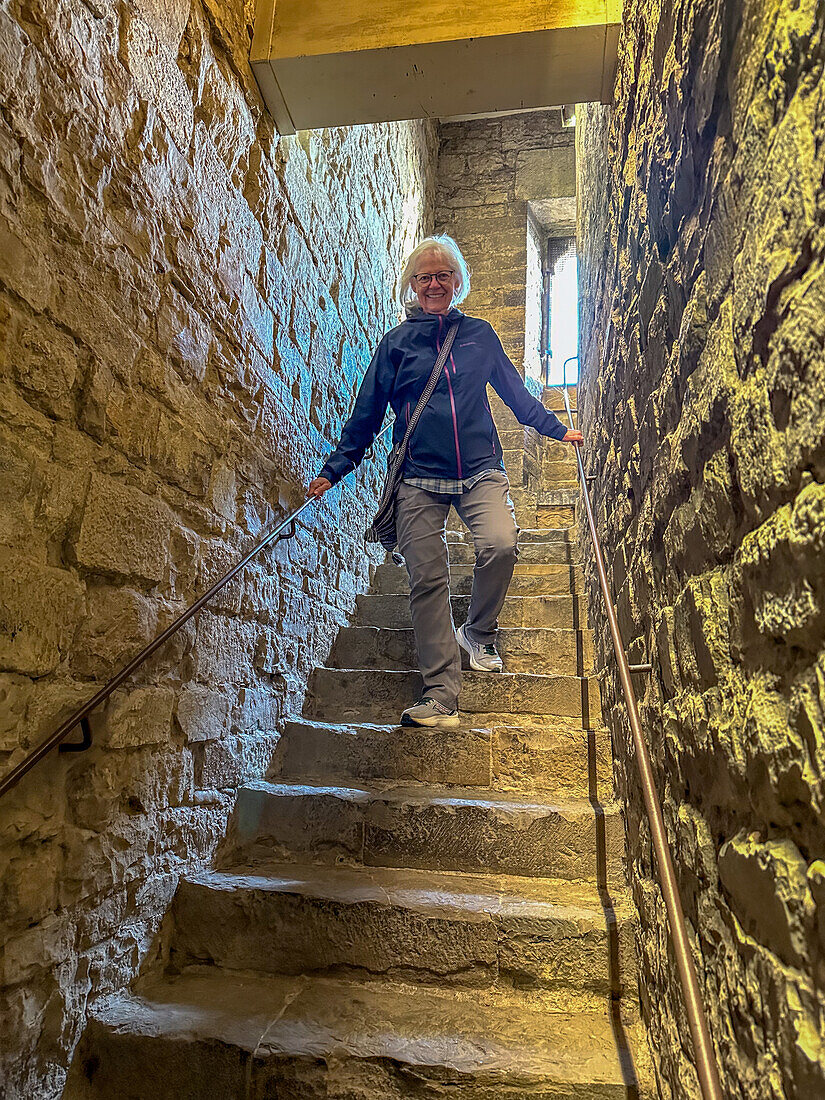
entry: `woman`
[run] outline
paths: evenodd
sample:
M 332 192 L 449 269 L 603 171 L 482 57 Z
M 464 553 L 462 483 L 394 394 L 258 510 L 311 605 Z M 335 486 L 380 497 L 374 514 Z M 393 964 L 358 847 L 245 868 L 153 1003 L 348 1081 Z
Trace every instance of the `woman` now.
M 468 654 L 472 669 L 499 673 L 503 666 L 495 647 L 497 620 L 517 561 L 517 528 L 499 441 L 485 392 L 488 382 L 521 422 L 558 441 L 581 442 L 582 434 L 568 429 L 529 392 L 488 322 L 462 314 L 456 307 L 470 292 L 469 268 L 455 242 L 445 235 L 425 238 L 408 257 L 401 278 L 401 295 L 408 317 L 383 337 L 360 387 L 352 415 L 343 428 L 340 442 L 308 489 L 308 495 L 318 497 L 359 464 L 381 426 L 389 402 L 395 414 L 393 442 L 399 443 L 434 366 L 443 340 L 452 323 L 459 322 L 453 348 L 410 440 L 396 507 L 397 542 L 409 575 L 411 613 L 423 686 L 421 698 L 401 713 L 401 725 L 452 727 L 460 725 L 457 707 L 461 680 L 460 645 Z M 447 516 L 452 505 L 473 535 L 476 558 L 467 622 L 455 633 L 451 614 L 446 529 Z

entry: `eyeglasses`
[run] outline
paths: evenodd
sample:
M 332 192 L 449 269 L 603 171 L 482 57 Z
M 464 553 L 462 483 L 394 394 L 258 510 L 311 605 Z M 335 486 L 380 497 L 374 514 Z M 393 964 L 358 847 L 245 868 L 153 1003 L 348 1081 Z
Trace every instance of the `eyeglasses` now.
M 429 285 L 434 278 L 443 286 L 448 285 L 455 273 L 453 270 L 446 270 L 435 273 L 425 273 L 413 275 L 412 280 L 419 286 L 423 287 Z

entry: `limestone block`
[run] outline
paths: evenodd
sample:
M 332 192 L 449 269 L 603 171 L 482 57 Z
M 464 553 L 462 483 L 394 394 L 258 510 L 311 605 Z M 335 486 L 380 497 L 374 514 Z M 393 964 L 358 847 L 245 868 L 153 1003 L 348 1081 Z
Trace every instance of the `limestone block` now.
M 118 689 L 103 706 L 93 714 L 93 728 L 106 746 L 113 749 L 132 748 L 148 745 L 168 744 L 171 733 L 175 691 L 170 687 L 143 687 L 134 689 Z
M 222 737 L 228 727 L 231 703 L 231 699 L 226 692 L 213 689 L 201 684 L 189 683 L 182 688 L 177 695 L 175 706 L 175 718 L 188 743 L 216 740 Z
M 17 293 L 35 310 L 42 310 L 48 302 L 53 290 L 53 279 L 47 258 L 47 251 L 42 240 L 24 238 L 17 227 L 9 223 L 5 216 L 0 216 L 0 279 Z
M 0 458 L 2 462 L 3 478 L 0 484 L 0 506 L 3 510 L 4 518 L 2 544 L 19 551 L 20 540 L 31 532 L 28 503 L 36 494 L 36 481 L 34 475 L 34 456 L 29 450 L 14 439 L 10 430 L 4 426 L 0 430 Z
M 20 343 L 17 358 L 13 365 L 16 378 L 23 388 L 32 395 L 37 406 L 49 415 L 64 419 L 70 418 L 74 413 L 74 390 L 78 375 L 78 348 L 65 334 L 33 321 L 28 321 L 19 337 Z
M 209 486 L 209 498 L 214 508 L 229 521 L 233 522 L 236 517 L 236 477 L 234 469 L 223 463 L 215 463 L 212 467 Z
M 27 36 L 15 19 L 9 13 L 2 13 L 2 33 L 0 37 L 2 48 L 0 52 L 0 80 L 4 98 L 10 98 L 12 92 L 18 88 L 21 75 L 29 66 L 24 66 L 26 51 Z
M 217 790 L 234 789 L 246 780 L 255 778 L 265 772 L 270 759 L 275 738 L 258 733 L 252 736 L 230 735 L 221 740 L 197 743 L 193 748 L 195 786 L 201 789 Z
M 819 941 L 820 950 L 825 952 L 825 861 L 817 860 L 808 867 L 807 874 L 808 885 L 815 905 L 816 913 L 816 929 Z
M 220 966 L 280 973 L 317 972 L 345 967 L 381 975 L 415 978 L 425 971 L 442 985 L 486 986 L 500 975 L 535 985 L 605 988 L 606 938 L 600 911 L 590 890 L 551 883 L 387 869 L 302 867 L 293 865 L 252 875 L 240 870 L 220 873 L 210 872 L 183 880 L 175 900 L 172 954 L 177 966 L 207 958 Z M 624 921 L 624 941 L 630 924 Z
M 66 913 L 51 915 L 35 926 L 7 940 L 4 947 L 5 980 L 10 984 L 16 984 L 39 976 L 42 970 L 71 953 L 74 930 Z
M 0 550 L 0 665 L 7 671 L 39 676 L 53 671 L 65 655 L 80 617 L 83 585 L 68 571 L 35 564 L 24 555 Z
M 515 189 L 516 197 L 520 199 L 539 199 L 562 198 L 576 194 L 575 149 L 562 147 L 546 149 L 525 149 L 518 153 L 516 163 Z
M 356 1096 L 401 1096 L 411 1081 L 433 1093 L 442 1087 L 446 1072 L 459 1079 L 466 1096 L 488 1097 L 511 1084 L 523 1092 L 525 1080 L 537 1096 L 573 1096 L 577 1093 L 614 1097 L 625 1088 L 608 1016 L 588 1006 L 586 1011 L 542 1012 L 542 1026 L 536 1027 L 534 1007 L 509 990 L 487 997 L 476 994 L 457 998 L 452 990 L 383 987 L 379 982 L 244 975 L 209 966 L 205 971 L 145 984 L 140 994 L 108 998 L 99 1003 L 73 1069 L 66 1100 L 102 1100 L 106 1096 L 149 1093 L 159 1100 L 214 1091 L 227 1097 L 242 1093 L 248 1080 L 255 1094 L 311 1097 Z M 247 1052 L 258 1050 L 251 1068 Z M 492 1074 L 486 1060 L 495 1058 Z
M 194 111 L 191 95 L 185 78 L 177 64 L 177 49 L 161 42 L 152 26 L 139 17 L 126 16 L 121 41 L 124 63 L 143 96 L 156 106 L 179 149 L 183 152 L 188 148 L 194 121 Z M 170 24 L 164 19 L 161 23 L 165 37 Z M 154 25 L 161 21 L 153 18 Z
M 155 813 L 190 800 L 194 785 L 193 780 L 194 768 L 191 753 L 184 748 L 172 754 L 149 745 L 138 748 L 131 752 L 107 753 L 93 763 L 87 761 L 84 772 L 74 772 L 68 785 L 68 801 L 73 822 L 84 829 L 93 829 L 105 823 L 107 832 L 101 837 L 98 853 L 102 862 L 111 859 L 119 844 L 119 837 L 134 836 L 136 844 L 132 857 L 124 858 L 122 866 L 140 873 L 134 862 L 146 858 L 144 829 L 151 829 Z
M 88 589 L 85 616 L 75 637 L 71 658 L 72 667 L 78 674 L 105 679 L 135 656 L 158 632 L 158 610 L 156 604 L 133 589 L 108 585 L 95 585 Z
M 194 674 L 199 681 L 214 684 L 252 684 L 258 679 L 254 667 L 254 658 L 259 630 L 256 626 L 239 619 L 217 614 L 204 610 L 198 615 L 197 638 L 192 654 Z
M 604 730 L 584 731 L 580 723 L 556 720 L 538 725 L 494 725 L 492 750 L 494 775 L 496 789 L 517 790 L 542 790 L 560 798 L 585 798 L 592 795 L 590 775 L 594 778 L 597 797 L 604 802 L 613 798 L 612 757 L 609 736 Z
M 60 902 L 60 884 L 63 871 L 63 853 L 60 845 L 52 838 L 35 837 L 15 846 L 7 860 L 3 877 L 3 890 L 0 896 L 0 915 L 5 927 L 22 931 L 29 923 L 35 924 L 53 914 Z
M 760 842 L 756 836 L 738 836 L 724 845 L 719 854 L 719 874 L 723 885 L 731 897 L 737 914 L 744 927 L 791 966 L 803 966 L 807 963 L 809 933 L 813 914 L 813 903 L 807 882 L 805 861 L 791 840 Z
M 174 523 L 172 514 L 166 505 L 138 490 L 107 477 L 93 474 L 79 532 L 74 548 L 76 560 L 80 566 L 99 573 L 138 578 L 149 583 L 158 583 L 164 580 L 168 564 L 168 551 L 170 531 Z
M 98 893 L 109 894 L 115 888 L 136 880 L 148 870 L 145 854 L 153 836 L 157 837 L 157 825 L 145 814 L 127 818 L 120 817 L 108 823 L 106 836 L 84 826 L 67 826 L 62 838 L 63 861 L 59 883 L 59 900 L 62 905 L 76 905 L 85 898 Z M 86 802 L 90 819 L 100 824 L 102 806 Z M 106 803 L 111 804 L 112 796 L 109 790 Z M 81 812 L 80 821 L 86 820 Z
M 190 10 L 186 0 L 137 0 L 133 8 L 152 30 L 161 44 L 177 52 L 189 15 Z
M 456 798 L 450 805 L 430 804 L 426 797 L 412 795 L 393 798 L 389 804 L 373 803 L 366 816 L 365 863 L 375 866 L 433 867 L 444 869 L 593 880 L 595 869 L 590 810 L 569 803 L 565 808 L 531 802 Z M 618 869 L 615 822 L 610 821 L 609 876 L 615 879 Z
M 765 635 L 783 637 L 796 644 L 817 650 L 817 640 L 825 633 L 825 602 L 820 575 L 820 565 L 825 538 L 825 488 L 814 481 L 804 487 L 792 505 L 783 505 L 755 530 L 746 535 L 737 554 L 737 564 L 742 572 L 742 586 L 750 599 L 757 628 Z
M 357 797 L 340 797 L 335 789 L 315 788 L 274 788 L 257 784 L 240 788 L 227 839 L 223 859 L 224 863 L 239 851 L 250 852 L 265 849 L 270 859 L 302 852 L 313 852 L 313 857 L 325 862 L 360 860 L 363 850 L 363 820 Z
M 256 730 L 274 731 L 278 727 L 281 711 L 282 701 L 274 685 L 268 682 L 260 687 L 241 687 L 231 705 L 231 719 L 233 728 L 242 732 L 250 732 Z
M 230 545 L 216 538 L 199 544 L 196 559 L 197 568 L 196 579 L 197 586 L 200 591 L 205 591 L 228 573 L 242 555 L 240 547 Z M 235 615 L 241 611 L 242 601 L 247 588 L 247 577 L 241 574 L 228 583 L 214 596 L 209 605 L 211 611 Z
M 85 497 L 86 484 L 84 478 L 74 469 L 66 468 L 57 460 L 42 468 L 42 487 L 34 511 L 34 525 L 37 533 L 45 542 L 53 544 L 65 542 L 78 521 Z

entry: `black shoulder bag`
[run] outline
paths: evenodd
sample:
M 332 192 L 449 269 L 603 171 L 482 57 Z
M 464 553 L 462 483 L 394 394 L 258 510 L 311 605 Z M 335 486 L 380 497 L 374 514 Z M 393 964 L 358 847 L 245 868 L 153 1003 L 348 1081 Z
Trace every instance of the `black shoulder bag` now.
M 440 375 L 451 349 L 459 324 L 457 320 L 449 328 L 430 377 L 420 397 L 411 417 L 403 439 L 391 451 L 388 457 L 388 467 L 385 482 L 371 526 L 365 533 L 366 542 L 379 542 L 387 551 L 393 551 L 397 544 L 395 509 L 397 491 L 402 478 L 402 471 L 409 441 L 423 410 L 435 389 Z

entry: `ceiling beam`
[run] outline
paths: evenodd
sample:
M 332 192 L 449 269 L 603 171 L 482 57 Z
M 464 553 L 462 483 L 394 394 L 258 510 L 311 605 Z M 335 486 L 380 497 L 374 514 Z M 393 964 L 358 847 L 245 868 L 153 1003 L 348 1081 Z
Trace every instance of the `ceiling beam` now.
M 265 100 L 281 133 L 320 127 L 519 110 L 595 100 L 608 103 L 612 95 L 622 0 L 504 0 L 488 5 L 442 0 L 416 5 L 389 0 L 299 0 L 258 0 L 251 56 L 252 66 Z

